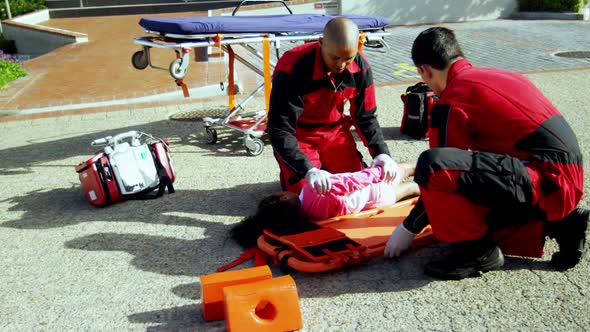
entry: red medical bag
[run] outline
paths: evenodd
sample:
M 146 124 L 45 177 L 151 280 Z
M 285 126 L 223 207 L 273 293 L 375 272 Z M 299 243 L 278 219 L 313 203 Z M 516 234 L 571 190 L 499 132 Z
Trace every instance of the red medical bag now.
M 85 199 L 91 204 L 99 207 L 103 207 L 121 201 L 129 199 L 148 199 L 160 197 L 168 187 L 168 193 L 174 193 L 173 183 L 177 177 L 171 161 L 169 148 L 166 142 L 144 133 L 132 131 L 111 137 L 107 137 L 95 140 L 91 145 L 106 144 L 108 145 L 85 162 L 81 163 L 75 168 L 80 180 Z M 142 144 L 139 140 L 143 135 L 151 138 Z M 158 189 L 157 194 L 150 194 L 154 189 Z M 122 140 L 130 138 L 131 144 Z

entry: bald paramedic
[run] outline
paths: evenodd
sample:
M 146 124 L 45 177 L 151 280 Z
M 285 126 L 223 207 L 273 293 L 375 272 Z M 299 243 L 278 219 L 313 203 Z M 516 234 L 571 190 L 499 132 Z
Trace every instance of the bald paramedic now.
M 349 18 L 339 17 L 329 21 L 324 28 L 323 37 L 318 41 L 304 44 L 285 53 L 277 63 L 273 76 L 267 127 L 268 134 L 280 169 L 280 180 L 283 190 L 299 193 L 305 181 L 309 181 L 312 188 L 321 194 L 331 189 L 330 174 L 357 171 L 363 168 L 363 161 L 350 129 L 353 125 L 373 159 L 372 166 L 383 166 L 383 180 L 390 183 L 396 175 L 397 166 L 391 157 L 376 116 L 375 88 L 370 66 L 363 54 L 358 51 L 359 33 L 357 25 Z
M 445 258 L 428 263 L 425 267 L 426 274 L 443 279 L 459 279 L 500 268 L 504 263 L 504 254 L 539 257 L 543 254 L 545 237 L 555 238 L 560 248 L 551 258 L 551 265 L 560 270 L 572 268 L 579 262 L 584 252 L 589 211 L 578 206 L 583 194 L 584 172 L 582 154 L 575 134 L 564 117 L 533 83 L 520 74 L 492 68 L 476 68 L 465 58 L 453 31 L 443 27 L 434 27 L 421 32 L 413 43 L 411 54 L 418 73 L 440 98 L 432 111 L 429 148 L 418 157 L 414 179 L 420 187 L 421 198 L 402 225 L 395 230 L 385 250 L 387 256 L 396 256 L 424 226 L 430 223 L 437 239 L 451 244 L 451 251 Z

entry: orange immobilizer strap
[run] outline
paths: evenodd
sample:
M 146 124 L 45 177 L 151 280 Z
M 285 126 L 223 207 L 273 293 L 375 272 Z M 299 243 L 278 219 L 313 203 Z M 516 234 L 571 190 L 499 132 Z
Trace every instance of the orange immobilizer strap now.
M 245 262 L 249 260 L 254 259 L 254 266 L 256 267 L 266 265 L 267 257 L 266 253 L 265 253 L 257 247 L 252 248 L 247 250 L 240 255 L 237 259 L 217 269 L 217 272 L 222 272 L 232 268 Z
M 365 32 L 361 32 L 359 36 L 358 49 L 358 51 L 362 51 L 364 46 L 364 43 L 366 38 L 366 34 Z
M 234 71 L 235 55 L 232 48 L 229 44 L 227 47 L 229 56 L 228 69 L 228 103 L 230 112 L 235 109 L 235 98 Z
M 229 58 L 228 65 L 228 106 L 230 112 L 234 110 L 235 106 L 235 98 L 234 75 L 234 63 L 235 57 L 234 52 L 230 45 L 227 46 Z M 221 54 L 221 42 L 223 38 L 222 34 L 218 33 L 214 38 L 216 44 L 219 48 Z
M 186 98 L 190 97 L 190 95 L 188 89 L 186 85 L 183 81 L 182 79 L 176 79 L 175 81 L 176 85 L 181 87 L 183 92 L 183 96 Z
M 183 92 L 183 96 L 186 98 L 190 97 L 190 95 L 188 89 L 186 85 L 183 81 L 182 79 L 175 79 L 175 81 L 176 85 L 181 87 Z M 180 53 L 177 51 L 175 51 L 176 57 L 178 59 L 182 58 L 181 57 Z
M 267 116 L 269 110 L 271 90 L 270 55 L 270 41 L 267 35 L 263 40 L 263 57 L 264 79 L 265 96 L 266 106 L 266 110 Z
M 345 233 L 330 227 L 322 227 L 322 228 L 295 234 L 280 236 L 279 241 L 285 244 L 299 257 L 311 262 L 324 262 L 330 258 L 334 261 L 341 261 L 346 264 L 352 260 L 357 260 L 360 256 L 359 251 L 366 250 L 366 247 L 359 244 L 347 237 Z

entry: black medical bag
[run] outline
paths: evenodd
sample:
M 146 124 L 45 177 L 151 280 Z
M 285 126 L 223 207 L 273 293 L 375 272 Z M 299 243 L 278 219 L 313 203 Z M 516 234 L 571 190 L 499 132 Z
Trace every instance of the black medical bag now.
M 420 82 L 407 88 L 405 93 L 401 95 L 404 106 L 400 132 L 416 139 L 422 139 L 428 137 L 428 133 L 432 109 L 438 98 L 426 83 Z

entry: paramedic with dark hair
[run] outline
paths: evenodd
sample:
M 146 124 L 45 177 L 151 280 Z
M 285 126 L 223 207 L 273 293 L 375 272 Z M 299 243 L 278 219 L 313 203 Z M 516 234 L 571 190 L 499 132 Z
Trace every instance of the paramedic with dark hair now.
M 323 37 L 318 41 L 304 44 L 285 53 L 277 63 L 273 76 L 267 127 L 268 134 L 280 169 L 281 189 L 299 194 L 306 180 L 319 193 L 329 192 L 331 187 L 330 173 L 353 172 L 362 169 L 363 163 L 350 129 L 354 124 L 361 139 L 373 158 L 372 166 L 381 166 L 383 170 L 383 181 L 392 182 L 396 175 L 397 164 L 391 158 L 380 127 L 375 115 L 376 108 L 375 93 L 371 69 L 363 54 L 358 51 L 359 31 L 357 25 L 350 19 L 339 17 L 329 21 L 324 28 Z M 343 113 L 346 107 L 350 107 L 350 116 Z
M 395 256 L 408 247 L 409 240 L 429 222 L 437 239 L 450 243 L 450 253 L 441 260 L 428 263 L 425 267 L 425 274 L 442 279 L 458 279 L 478 275 L 482 272 L 500 268 L 504 262 L 503 254 L 537 257 L 541 256 L 546 236 L 557 241 L 560 250 L 551 257 L 551 265 L 560 270 L 572 268 L 580 261 L 584 250 L 589 211 L 578 206 L 583 194 L 583 169 L 582 156 L 575 134 L 562 115 L 532 82 L 519 74 L 497 69 L 475 67 L 464 57 L 453 31 L 443 27 L 435 27 L 422 31 L 414 41 L 411 54 L 418 73 L 440 98 L 432 111 L 430 135 L 430 149 L 419 155 L 414 178 L 420 188 L 421 198 L 404 222 L 391 236 L 385 255 Z

